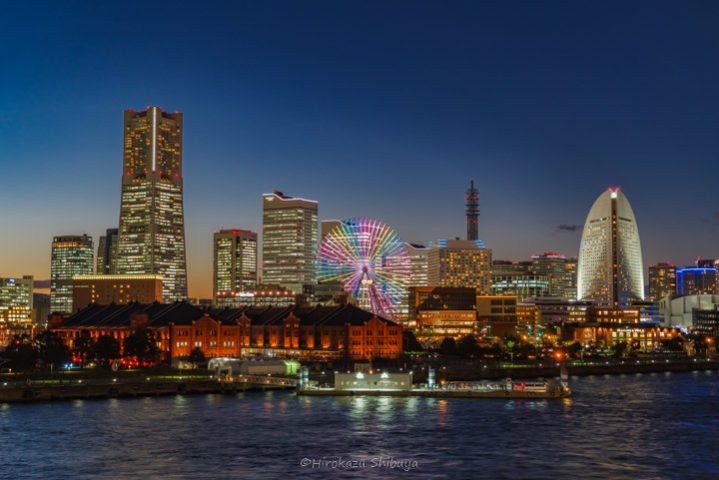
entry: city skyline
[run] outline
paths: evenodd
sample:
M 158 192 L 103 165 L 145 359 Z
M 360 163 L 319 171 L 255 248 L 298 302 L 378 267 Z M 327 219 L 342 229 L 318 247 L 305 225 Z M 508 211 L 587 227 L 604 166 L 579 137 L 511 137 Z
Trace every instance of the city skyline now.
M 212 232 L 222 227 L 261 230 L 261 194 L 274 188 L 319 201 L 319 219 L 370 216 L 390 225 L 405 241 L 426 245 L 431 239 L 465 237 L 464 194 L 470 178 L 474 178 L 480 197 L 479 235 L 498 259 L 522 260 L 546 250 L 577 256 L 582 221 L 597 192 L 616 185 L 629 192 L 641 232 L 645 266 L 662 261 L 689 266 L 697 256 L 718 257 L 719 214 L 708 189 L 697 188 L 698 175 L 714 171 L 717 98 L 713 90 L 719 71 L 711 58 L 717 42 L 705 36 L 717 14 L 713 9 L 686 11 L 659 2 L 653 10 L 614 24 L 616 44 L 600 45 L 602 20 L 621 17 L 619 5 L 610 6 L 589 22 L 582 6 L 562 6 L 562 20 L 553 18 L 557 8 L 526 5 L 527 17 L 512 16 L 500 6 L 453 7 L 421 6 L 407 19 L 400 7 L 387 6 L 385 18 L 406 20 L 389 26 L 377 19 L 373 8 L 333 6 L 315 18 L 290 5 L 282 16 L 262 6 L 234 7 L 224 16 L 211 5 L 199 16 L 181 6 L 166 22 L 188 15 L 198 20 L 188 26 L 188 41 L 156 63 L 154 54 L 174 44 L 168 38 L 149 48 L 131 19 L 138 7 L 130 6 L 127 12 L 95 6 L 70 19 L 54 4 L 38 10 L 21 4 L 7 7 L 16 18 L 33 18 L 33 29 L 6 31 L 20 47 L 7 56 L 9 75 L 0 79 L 0 146 L 6 174 L 0 199 L 14 207 L 2 212 L 0 220 L 9 232 L 0 242 L 0 275 L 50 279 L 50 243 L 53 236 L 89 233 L 96 241 L 106 228 L 117 227 L 121 146 L 119 111 L 151 105 L 185 113 L 184 171 L 189 297 L 212 298 Z M 132 60 L 155 76 L 168 69 L 163 82 L 138 84 L 115 66 Z M 157 3 L 142 13 L 149 22 L 167 10 Z M 66 49 L 74 52 L 73 66 L 53 63 Z M 350 14 L 339 29 L 330 21 L 339 8 Z M 679 18 L 672 31 L 642 27 Z M 531 89 L 516 91 L 529 70 L 535 81 Z M 480 47 L 488 43 L 505 45 L 492 53 Z M 414 30 L 429 21 L 435 33 Z M 296 43 L 300 55 L 286 52 L 288 43 Z M 562 32 L 561 43 L 550 34 L 554 28 Z M 203 38 L 210 23 L 217 35 Z M 250 41 L 260 50 L 243 48 Z

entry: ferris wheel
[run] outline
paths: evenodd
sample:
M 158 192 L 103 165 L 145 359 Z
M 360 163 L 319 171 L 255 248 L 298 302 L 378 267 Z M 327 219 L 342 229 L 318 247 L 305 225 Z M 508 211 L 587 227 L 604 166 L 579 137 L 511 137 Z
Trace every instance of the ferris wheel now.
M 323 238 L 317 253 L 316 272 L 320 283 L 335 281 L 340 283 L 345 291 L 358 301 L 360 307 L 382 316 L 392 317 L 395 309 L 404 300 L 411 271 L 411 262 L 406 245 L 390 227 L 383 223 L 367 218 L 353 218 L 338 224 Z

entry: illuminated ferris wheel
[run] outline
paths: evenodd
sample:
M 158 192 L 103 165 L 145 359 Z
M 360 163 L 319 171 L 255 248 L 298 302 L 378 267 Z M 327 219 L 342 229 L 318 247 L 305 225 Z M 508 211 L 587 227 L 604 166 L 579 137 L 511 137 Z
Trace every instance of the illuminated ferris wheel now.
M 320 283 L 335 281 L 339 282 L 345 291 L 358 301 L 360 307 L 384 317 L 392 317 L 394 310 L 405 297 L 411 270 L 411 262 L 406 245 L 390 227 L 380 222 L 367 218 L 354 218 L 340 223 L 323 238 L 317 253 L 316 272 Z

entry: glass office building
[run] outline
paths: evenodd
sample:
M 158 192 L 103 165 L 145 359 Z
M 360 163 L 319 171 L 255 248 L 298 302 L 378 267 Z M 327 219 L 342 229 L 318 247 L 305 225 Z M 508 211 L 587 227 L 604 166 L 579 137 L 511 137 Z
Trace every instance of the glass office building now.
M 298 294 L 311 292 L 315 284 L 315 256 L 318 246 L 318 202 L 311 200 L 286 196 L 281 192 L 263 193 L 262 259 L 262 280 L 264 284 L 280 285 Z
M 92 237 L 85 234 L 80 236 L 56 236 L 53 240 L 51 254 L 51 296 L 50 305 L 52 313 L 73 313 L 73 275 L 92 275 L 94 270 L 94 253 Z
M 257 233 L 246 230 L 225 229 L 214 233 L 213 242 L 213 300 L 216 306 L 223 302 L 219 301 L 228 298 L 238 293 L 254 291 L 257 285 Z

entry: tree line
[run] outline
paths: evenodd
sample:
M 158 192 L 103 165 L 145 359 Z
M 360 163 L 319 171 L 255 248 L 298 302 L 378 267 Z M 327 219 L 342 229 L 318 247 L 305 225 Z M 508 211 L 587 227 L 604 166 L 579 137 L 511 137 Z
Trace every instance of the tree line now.
M 93 361 L 102 364 L 107 365 L 123 356 L 136 358 L 139 363 L 153 363 L 157 361 L 160 353 L 155 334 L 152 330 L 146 328 L 135 331 L 126 338 L 122 344 L 112 335 L 103 335 L 93 338 L 88 330 L 82 330 L 79 336 L 74 338 L 72 349 L 67 346 L 56 332 L 45 330 L 32 338 L 26 334 L 15 335 L 5 349 L 0 354 L 0 358 L 5 359 L 4 365 L 16 370 L 27 370 L 40 367 L 52 367 L 58 369 L 77 359 L 82 366 Z

